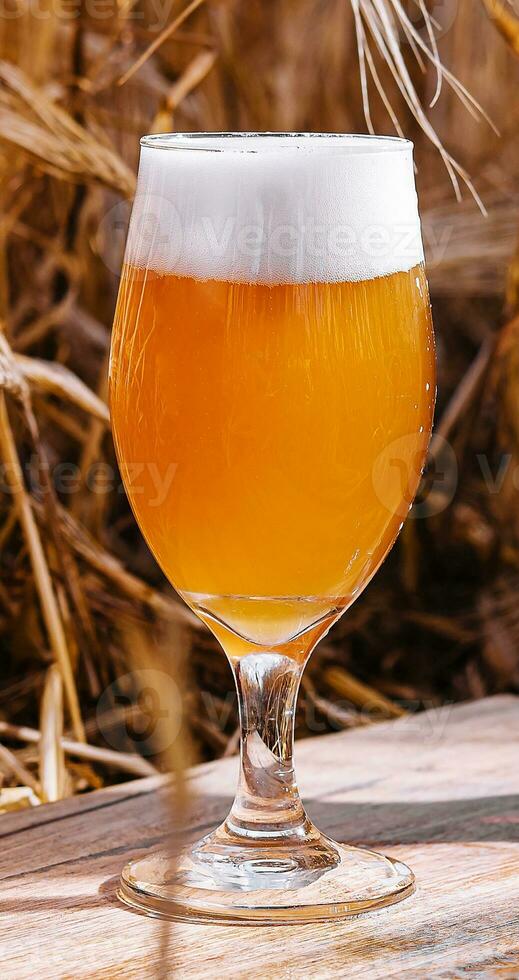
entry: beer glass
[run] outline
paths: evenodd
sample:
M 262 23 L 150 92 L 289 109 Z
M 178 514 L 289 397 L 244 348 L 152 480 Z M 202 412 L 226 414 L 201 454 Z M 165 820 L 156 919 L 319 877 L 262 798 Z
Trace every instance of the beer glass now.
M 235 802 L 224 824 L 180 854 L 153 853 L 129 864 L 123 872 L 119 894 L 128 904 L 156 915 L 203 920 L 266 923 L 322 920 L 355 914 L 396 902 L 413 891 L 413 873 L 400 861 L 326 838 L 309 820 L 298 794 L 292 759 L 295 706 L 302 671 L 315 645 L 366 586 L 394 542 L 416 493 L 430 435 L 434 401 L 434 345 L 414 180 L 412 143 L 396 138 L 345 135 L 224 133 L 145 136 L 114 327 L 111 363 L 111 405 L 115 443 L 126 490 L 142 532 L 173 587 L 219 640 L 231 664 L 238 694 L 241 729 L 240 776 Z M 323 741 L 323 753 L 335 751 Z

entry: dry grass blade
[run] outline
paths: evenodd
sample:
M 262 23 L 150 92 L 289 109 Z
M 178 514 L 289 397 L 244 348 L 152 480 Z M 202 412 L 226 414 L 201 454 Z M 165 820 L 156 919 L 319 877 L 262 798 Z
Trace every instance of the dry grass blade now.
M 468 201 L 458 204 L 447 201 L 425 210 L 422 216 L 422 226 L 424 238 L 429 282 L 434 295 L 451 296 L 502 296 L 506 282 L 506 270 L 512 262 L 517 243 L 517 215 L 519 204 L 519 195 L 513 190 L 507 193 L 487 193 L 485 203 L 488 212 L 485 218 Z
M 349 710 L 329 700 L 318 693 L 313 683 L 307 675 L 303 675 L 302 682 L 302 687 L 306 696 L 315 708 L 337 728 L 344 729 L 368 725 L 373 722 L 373 718 L 367 717 L 360 712 L 353 710 Z
M 127 571 L 118 559 L 100 546 L 95 540 L 65 508 L 59 508 L 59 514 L 63 535 L 76 552 L 84 558 L 92 568 L 103 575 L 128 597 L 143 604 L 167 622 L 175 622 L 190 626 L 198 630 L 205 630 L 205 627 L 198 618 L 183 605 L 170 599 Z
M 192 2 L 175 18 L 172 23 L 165 28 L 136 61 L 119 79 L 119 85 L 125 84 L 159 48 L 166 40 L 170 38 L 186 19 L 199 7 L 206 1 L 204 0 L 192 0 Z
M 373 135 L 375 131 L 371 117 L 367 74 L 366 69 L 366 61 L 368 60 L 373 75 L 373 62 L 369 48 L 366 42 L 366 38 L 360 8 L 360 0 L 351 0 L 354 17 L 358 53 L 361 91 L 364 115 L 368 130 Z M 376 84 L 379 79 L 378 75 L 375 70 L 374 80 Z M 389 100 L 386 100 L 386 106 L 390 106 Z
M 88 473 L 102 455 L 102 444 L 106 427 L 100 420 L 95 418 L 90 420 L 86 437 L 81 452 L 79 464 L 80 468 L 80 482 L 88 487 Z M 72 513 L 77 517 L 81 518 L 89 528 L 102 534 L 102 529 L 104 525 L 104 512 L 106 504 L 106 497 L 101 493 L 95 493 L 96 485 L 93 486 L 94 494 L 89 494 L 85 500 L 82 494 L 77 495 L 70 508 Z M 108 377 L 109 363 L 107 355 L 102 366 L 100 374 L 101 381 L 98 390 L 98 396 L 103 405 L 108 397 Z
M 479 114 L 493 125 L 482 108 L 459 82 L 443 65 L 438 56 L 436 45 L 429 47 L 420 36 L 407 16 L 399 0 L 352 0 L 354 13 L 364 109 L 368 126 L 372 132 L 365 64 L 369 64 L 377 89 L 381 93 L 382 86 L 374 70 L 374 65 L 364 25 L 369 32 L 383 60 L 386 64 L 404 100 L 423 132 L 437 149 L 445 165 L 458 199 L 460 199 L 459 178 L 464 182 L 483 213 L 485 208 L 467 173 L 445 148 L 423 109 L 402 53 L 398 29 L 399 25 L 410 41 L 413 50 L 420 49 L 434 66 L 440 80 L 444 79 L 472 115 Z M 383 101 L 387 108 L 390 103 L 384 93 Z M 438 83 L 433 101 L 439 96 L 439 87 Z M 395 121 L 395 113 L 391 107 L 390 116 Z M 431 29 L 430 21 L 427 17 L 426 22 Z
M 158 770 L 148 760 L 134 753 L 121 752 L 87 743 L 76 742 L 62 735 L 60 740 L 63 751 L 67 755 L 90 762 L 98 763 L 124 772 L 143 777 L 156 774 Z M 31 744 L 39 744 L 42 737 L 40 730 L 25 726 L 20 726 L 0 721 L 0 734 L 10 739 L 14 739 Z
M 77 419 L 68 411 L 66 406 L 63 408 L 56 405 L 37 393 L 33 401 L 36 415 L 54 424 L 59 429 L 66 433 L 73 440 L 80 445 L 84 444 L 88 437 L 88 430 L 86 429 L 82 420 Z
M 73 757 L 111 767 L 117 770 L 137 776 L 144 777 L 157 774 L 157 769 L 149 761 L 134 753 L 121 752 L 88 744 L 78 743 L 66 738 L 62 738 L 62 746 L 65 753 Z
M 6 544 L 17 522 L 17 517 L 15 508 L 11 508 L 3 525 L 0 529 L 0 554 L 3 548 Z
M 482 0 L 483 5 L 487 12 L 490 18 L 515 54 L 519 56 L 519 17 L 510 11 L 501 0 Z
M 497 392 L 499 397 L 498 420 L 498 434 L 500 447 L 510 449 L 516 456 L 519 446 L 519 419 L 517 410 L 519 381 L 519 316 L 517 316 L 503 326 L 499 336 L 493 365 L 492 384 L 492 389 Z M 516 497 L 517 487 L 514 492 L 510 503 L 517 514 Z M 512 481 L 515 485 L 515 467 L 507 475 L 507 481 Z
M 39 745 L 39 766 L 42 795 L 44 802 L 53 802 L 63 798 L 66 794 L 67 778 L 63 747 L 61 741 L 63 730 L 63 692 L 61 675 L 56 665 L 52 665 L 47 672 L 42 698 L 40 714 L 40 723 L 41 737 Z
M 17 67 L 4 61 L 0 61 L 0 116 L 0 138 L 23 151 L 43 168 L 64 178 L 87 181 L 98 181 L 129 197 L 133 194 L 135 186 L 134 174 L 110 147 L 93 138 L 84 127 L 62 108 L 57 105 Z
M 19 368 L 21 374 L 29 384 L 40 391 L 58 396 L 71 402 L 106 425 L 110 424 L 109 406 L 70 370 L 59 363 L 47 361 L 38 358 L 14 354 L 14 362 Z M 2 364 L 0 359 L 0 373 Z
M 363 57 L 368 65 L 376 88 L 379 95 L 392 122 L 396 132 L 400 137 L 404 137 L 404 133 L 398 118 L 386 93 L 378 72 L 369 46 L 366 41 L 365 34 L 361 18 L 359 15 L 356 19 L 357 40 L 360 41 L 363 51 Z M 365 117 L 368 123 L 368 129 L 370 124 L 370 119 L 368 122 L 369 110 L 369 95 L 366 76 L 364 71 L 364 78 L 362 82 L 363 105 Z
M 238 753 L 240 744 L 241 727 L 242 726 L 238 725 L 228 740 L 225 748 L 223 752 L 223 757 L 227 757 L 232 756 Z
M 198 53 L 193 59 L 179 78 L 173 85 L 168 94 L 166 105 L 168 110 L 172 112 L 177 108 L 188 94 L 206 77 L 213 67 L 218 56 L 216 51 L 212 50 L 206 50 Z
M 369 686 L 356 679 L 343 668 L 338 666 L 325 668 L 323 675 L 325 681 L 336 693 L 350 701 L 363 710 L 379 712 L 385 716 L 395 718 L 406 716 L 406 711 Z
M 150 132 L 163 132 L 173 128 L 172 119 L 172 114 L 185 98 L 208 74 L 214 65 L 217 58 L 217 51 L 206 50 L 198 53 L 193 59 L 179 78 L 171 87 L 164 104 L 155 118 L 151 127 Z
M 23 372 L 16 363 L 8 343 L 1 329 L 0 330 L 0 389 L 4 389 L 9 392 L 12 396 L 24 402 L 28 399 L 29 391 Z
M 435 68 L 439 81 L 444 80 L 451 87 L 455 94 L 470 114 L 477 120 L 482 117 L 498 135 L 497 128 L 490 117 L 485 111 L 482 106 L 465 87 L 443 64 L 439 58 L 437 46 L 434 42 L 429 48 L 425 43 L 409 18 L 400 0 L 371 0 L 377 7 L 379 11 L 384 8 L 384 3 L 389 2 L 395 14 L 395 22 L 399 22 L 406 32 L 415 42 Z M 430 40 L 432 29 L 432 21 L 423 4 L 420 9 L 425 13 L 425 20 L 428 30 L 428 36 Z M 436 101 L 439 94 L 438 81 L 437 82 L 437 89 L 432 101 Z
M 45 313 L 37 317 L 26 326 L 21 333 L 18 333 L 13 341 L 13 345 L 20 352 L 29 349 L 34 345 L 43 340 L 46 336 L 50 332 L 66 318 L 74 304 L 76 297 L 75 283 L 69 282 L 65 297 Z
M 16 758 L 16 755 L 7 748 L 0 744 L 0 769 L 15 777 L 22 785 L 29 787 L 36 795 L 40 795 L 40 787 L 30 771 Z
M 40 709 L 40 725 L 41 737 L 39 743 L 39 767 L 43 801 L 52 802 L 62 798 L 67 794 L 67 776 L 63 748 L 61 742 L 63 731 L 63 688 L 61 675 L 57 665 L 53 665 L 47 670 Z
M 13 812 L 39 805 L 41 801 L 31 788 L 26 786 L 18 786 L 16 787 L 3 787 L 0 791 L 0 814 Z
M 450 435 L 461 416 L 480 391 L 483 382 L 487 374 L 496 347 L 496 338 L 485 339 L 470 367 L 466 372 L 447 405 L 437 426 L 430 443 L 429 456 L 433 459 L 437 458 L 442 451 L 445 441 Z
M 436 68 L 436 87 L 435 92 L 428 107 L 432 108 L 435 106 L 441 94 L 443 81 L 443 75 L 441 69 L 441 61 L 435 34 L 435 24 L 427 8 L 424 0 L 418 0 L 419 8 L 425 24 L 430 47 L 433 57 L 433 62 Z M 418 52 L 413 48 L 415 55 L 420 62 L 423 71 L 425 71 L 425 67 L 421 61 Z
M 72 619 L 69 613 L 66 594 L 60 585 L 57 589 L 58 609 L 64 629 L 65 642 L 70 663 L 74 663 L 73 651 L 77 648 L 77 638 L 75 634 L 79 630 L 83 631 L 85 663 L 93 690 L 97 685 L 90 657 L 90 650 L 95 650 L 97 646 L 97 639 L 91 616 L 83 594 L 78 570 L 74 559 L 61 534 L 59 522 L 57 518 L 57 499 L 52 481 L 46 452 L 39 435 L 39 427 L 33 411 L 30 398 L 26 396 L 21 400 L 26 424 L 32 439 L 39 466 L 39 475 L 44 494 L 47 524 L 60 571 L 77 615 L 77 625 L 72 629 Z M 4 337 L 3 349 L 5 355 L 9 360 L 9 349 Z M 68 636 L 65 628 L 68 626 Z
M 0 391 L 0 449 L 6 468 L 6 474 L 13 496 L 13 503 L 16 507 L 27 545 L 32 565 L 36 588 L 39 596 L 43 618 L 47 629 L 52 650 L 60 667 L 67 697 L 67 701 L 76 738 L 80 741 L 85 741 L 84 731 L 77 692 L 59 610 L 39 532 L 33 514 L 29 497 L 25 489 L 22 473 L 5 401 L 5 396 Z

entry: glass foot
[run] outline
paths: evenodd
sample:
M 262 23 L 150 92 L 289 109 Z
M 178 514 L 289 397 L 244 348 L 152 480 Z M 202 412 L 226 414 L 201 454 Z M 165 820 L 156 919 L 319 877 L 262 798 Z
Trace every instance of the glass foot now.
M 152 853 L 125 866 L 120 881 L 119 898 L 128 905 L 147 914 L 171 919 L 249 924 L 276 924 L 305 923 L 346 917 L 381 908 L 402 900 L 414 892 L 414 875 L 405 864 L 372 851 L 333 842 L 315 830 L 298 844 L 292 840 L 250 844 L 230 838 L 225 824 L 212 834 L 175 857 L 166 851 Z

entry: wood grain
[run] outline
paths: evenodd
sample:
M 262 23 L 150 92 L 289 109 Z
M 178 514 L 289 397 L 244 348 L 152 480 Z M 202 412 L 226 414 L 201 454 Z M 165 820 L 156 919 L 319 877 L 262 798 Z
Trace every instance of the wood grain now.
M 328 924 L 264 928 L 170 924 L 139 916 L 118 905 L 115 895 L 115 879 L 126 859 L 162 841 L 171 818 L 167 783 L 163 777 L 151 777 L 32 810 L 1 817 L 0 972 L 5 978 L 84 978 L 203 977 L 346 978 L 353 980 L 386 980 L 390 978 L 519 978 L 519 698 L 502 696 L 467 705 L 443 708 L 372 727 L 297 743 L 297 759 L 301 786 L 310 814 L 323 830 L 341 840 L 374 845 L 412 865 L 418 880 L 417 894 L 401 904 L 357 919 Z M 236 773 L 236 759 L 227 759 L 193 769 L 189 777 L 195 797 L 187 832 L 193 838 L 215 825 L 229 807 Z

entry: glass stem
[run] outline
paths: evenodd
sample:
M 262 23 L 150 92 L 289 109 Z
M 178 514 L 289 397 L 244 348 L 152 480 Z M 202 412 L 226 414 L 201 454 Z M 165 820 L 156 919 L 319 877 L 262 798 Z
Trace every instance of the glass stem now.
M 242 839 L 292 841 L 306 837 L 311 826 L 300 799 L 295 778 L 293 760 L 294 725 L 297 695 L 304 664 L 290 657 L 272 651 L 253 652 L 231 662 L 237 689 L 241 730 L 240 773 L 237 794 L 226 824 L 227 832 Z

